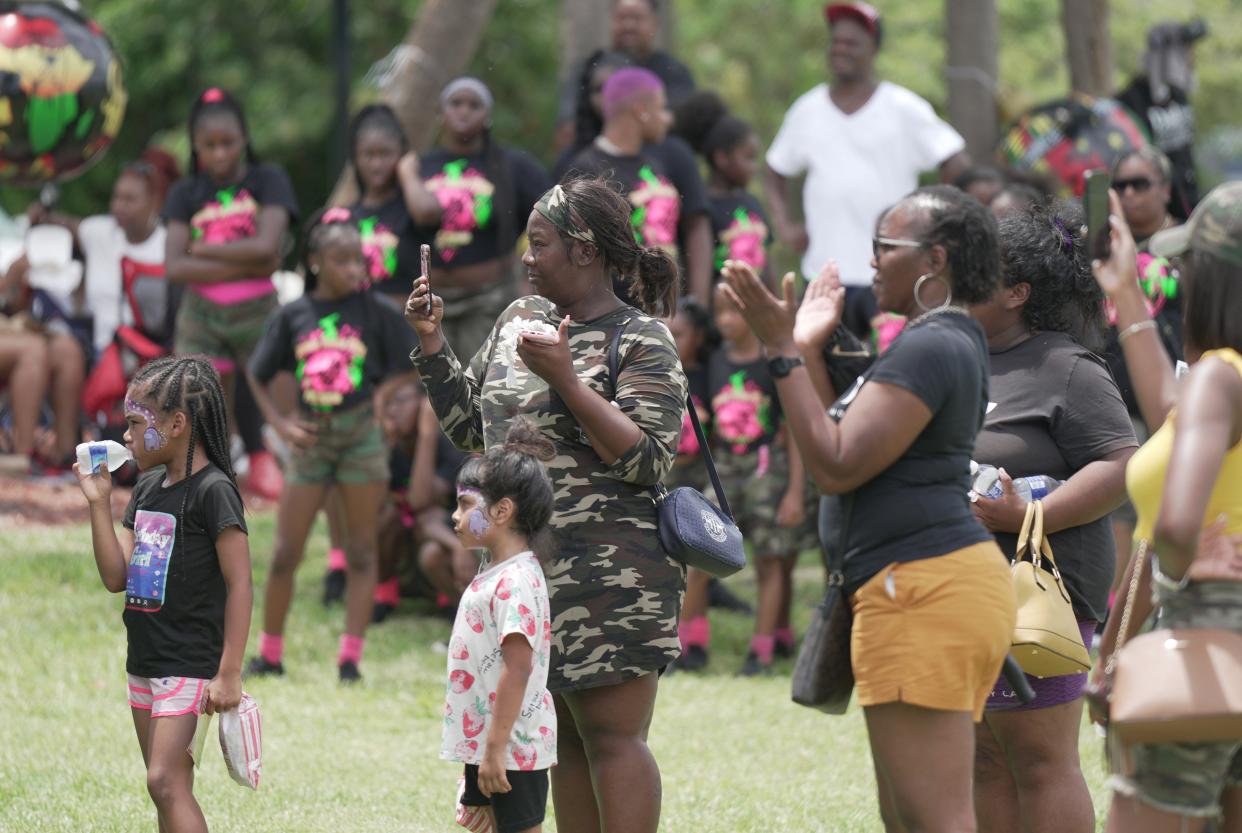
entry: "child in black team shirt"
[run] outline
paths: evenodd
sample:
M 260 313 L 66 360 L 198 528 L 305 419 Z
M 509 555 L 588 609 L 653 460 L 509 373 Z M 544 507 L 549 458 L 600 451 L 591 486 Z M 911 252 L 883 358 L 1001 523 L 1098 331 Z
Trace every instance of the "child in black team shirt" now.
M 772 237 L 765 213 L 758 199 L 747 190 L 758 164 L 760 147 L 757 135 L 748 123 L 730 113 L 715 92 L 694 93 L 677 110 L 673 131 L 687 141 L 706 161 L 709 172 L 706 188 L 712 226 L 715 256 L 713 275 L 718 276 L 726 260 L 742 261 L 751 266 L 770 287 L 774 284 L 767 256 Z
M 367 274 L 360 236 L 348 209 L 332 208 L 318 216 L 308 225 L 305 263 L 308 294 L 274 312 L 248 366 L 256 398 L 265 415 L 293 451 L 286 474 L 286 485 L 278 505 L 275 547 L 264 599 L 264 624 L 257 657 L 247 666 L 250 674 L 283 674 L 283 629 L 292 598 L 294 573 L 303 558 L 307 536 L 328 488 L 336 486 L 346 513 L 348 572 L 345 627 L 337 659 L 341 682 L 356 682 L 366 629 L 372 617 L 372 596 L 376 580 L 377 516 L 388 486 L 388 452 L 374 413 L 373 399 L 377 386 L 387 377 L 409 369 L 408 356 L 414 340 L 398 309 L 384 297 L 364 290 Z M 266 387 L 279 371 L 294 372 L 301 388 L 298 416 L 287 417 L 278 412 Z
M 188 751 L 200 714 L 235 709 L 241 698 L 241 666 L 249 630 L 252 601 L 251 566 L 243 506 L 229 458 L 225 400 L 217 373 L 203 357 L 160 358 L 145 367 L 130 384 L 124 405 L 127 428 L 124 438 L 140 469 L 150 470 L 140 478 L 124 515 L 122 533 L 116 534 L 111 509 L 111 477 L 105 465 L 92 472 L 73 467 L 89 504 L 95 560 L 104 586 L 113 593 L 125 592 L 124 620 L 128 636 L 128 697 L 147 773 L 148 790 L 157 808 L 161 831 L 207 831 L 204 816 L 193 794 L 193 761 Z

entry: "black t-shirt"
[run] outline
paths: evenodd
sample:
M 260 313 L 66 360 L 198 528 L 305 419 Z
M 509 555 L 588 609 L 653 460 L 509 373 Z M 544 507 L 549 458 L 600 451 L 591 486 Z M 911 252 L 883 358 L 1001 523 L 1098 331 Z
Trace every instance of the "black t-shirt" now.
M 767 263 L 767 247 L 774 241 L 766 215 L 757 197 L 743 189 L 736 189 L 724 195 L 708 194 L 710 213 L 714 242 L 715 259 L 714 274 L 718 276 L 726 259 L 739 260 L 748 264 L 761 274 Z
M 1042 332 L 1004 351 L 991 353 L 990 397 L 994 403 L 975 442 L 974 460 L 1004 469 L 1014 478 L 1043 474 L 1064 482 L 1088 464 L 1121 449 L 1138 446 L 1123 400 L 1103 360 L 1061 333 Z M 1107 596 L 1114 574 L 1115 550 L 1107 515 L 1090 523 L 1053 533 L 1048 538 L 1079 618 L 1102 621 L 1107 610 Z M 1004 554 L 1012 556 L 1017 548 L 1017 535 L 997 532 L 996 538 Z
M 469 455 L 457 449 L 444 433 L 438 433 L 436 441 L 435 477 L 449 484 L 450 488 L 455 484 L 458 472 Z M 393 447 L 390 453 L 390 490 L 404 494 L 408 489 L 413 465 L 413 455 L 400 447 Z
M 1199 194 L 1193 152 L 1195 133 L 1194 114 L 1185 91 L 1171 86 L 1169 100 L 1163 104 L 1157 103 L 1152 99 L 1149 80 L 1146 76 L 1140 76 L 1132 81 L 1117 97 L 1129 109 L 1133 112 L 1147 129 L 1154 145 L 1167 155 L 1173 167 L 1173 179 L 1170 211 L 1184 221 L 1199 200 Z
M 448 268 L 482 263 L 508 255 L 525 228 L 530 212 L 551 183 L 544 168 L 528 154 L 519 150 L 497 145 L 478 154 L 464 156 L 453 154 L 442 148 L 433 149 L 420 159 L 420 174 L 428 190 L 435 195 L 442 208 L 442 218 L 439 227 L 415 226 L 415 253 L 419 244 L 432 244 L 432 265 Z M 500 240 L 502 227 L 506 239 Z
M 399 193 L 393 198 L 380 206 L 365 206 L 359 203 L 350 208 L 352 219 L 358 225 L 372 289 L 391 295 L 408 296 L 413 282 L 421 273 L 419 242 L 403 196 Z
M 123 525 L 134 532 L 135 544 L 127 570 L 126 605 L 123 616 L 128 636 L 127 673 L 145 677 L 179 676 L 208 679 L 217 675 L 223 649 L 224 615 L 227 592 L 215 547 L 218 534 L 232 526 L 247 532 L 240 493 L 227 475 L 211 464 L 168 488 L 162 485 L 167 472 L 161 467 L 144 474 L 135 487 L 123 519 Z
M 920 398 L 932 412 L 932 419 L 897 462 L 842 498 L 845 530 L 845 578 L 847 592 L 853 592 L 887 565 L 936 557 L 991 539 L 990 533 L 975 519 L 969 503 L 970 465 L 976 434 L 983 423 L 988 397 L 988 362 L 986 342 L 980 324 L 965 315 L 945 312 L 907 326 L 894 342 L 830 409 L 829 416 L 840 421 L 863 385 L 876 382 L 899 386 Z
M 409 370 L 408 355 L 417 343 L 416 337 L 392 301 L 374 293 L 356 292 L 340 300 L 326 301 L 304 296 L 272 313 L 250 360 L 250 370 L 259 381 L 265 383 L 282 370 L 293 372 L 300 381 L 300 405 L 305 412 L 329 413 L 369 402 L 376 386 L 388 375 Z
M 163 217 L 167 220 L 184 222 L 190 226 L 192 239 L 213 243 L 226 243 L 255 236 L 257 232 L 257 219 L 262 207 L 277 206 L 287 210 L 292 225 L 298 216 L 298 204 L 290 181 L 283 168 L 270 164 L 249 165 L 240 182 L 223 188 L 202 173 L 180 179 L 170 190 L 163 209 Z
M 762 357 L 751 362 L 739 363 L 730 358 L 726 347 L 722 346 L 713 352 L 708 362 L 707 375 L 708 406 L 711 413 L 711 438 L 713 447 L 735 454 L 744 454 L 773 443 L 780 428 L 782 415 L 774 381 L 767 370 L 767 359 Z

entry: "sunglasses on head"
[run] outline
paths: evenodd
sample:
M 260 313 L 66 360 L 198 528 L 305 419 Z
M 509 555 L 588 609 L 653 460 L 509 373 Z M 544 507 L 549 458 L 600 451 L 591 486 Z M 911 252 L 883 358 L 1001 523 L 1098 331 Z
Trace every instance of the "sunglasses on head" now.
M 1132 189 L 1137 193 L 1144 193 L 1152 187 L 1153 183 L 1151 179 L 1144 177 L 1129 179 L 1118 179 L 1113 181 L 1113 187 L 1119 194 L 1123 193 L 1128 189 Z

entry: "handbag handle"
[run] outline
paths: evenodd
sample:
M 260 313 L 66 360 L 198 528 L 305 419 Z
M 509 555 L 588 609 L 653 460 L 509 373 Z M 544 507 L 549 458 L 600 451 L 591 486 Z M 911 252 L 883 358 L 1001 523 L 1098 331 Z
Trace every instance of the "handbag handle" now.
M 717 473 L 707 440 L 691 396 L 687 394 L 686 405 L 699 445 L 720 509 L 731 522 L 735 520 L 728 504 L 722 484 Z M 624 322 L 614 330 L 608 357 L 609 376 L 615 399 L 619 375 L 620 343 L 625 327 Z M 658 487 L 663 494 L 665 490 L 663 484 Z
M 1023 555 L 1030 551 L 1031 532 L 1036 511 L 1036 502 L 1032 502 L 1027 504 L 1025 515 L 1018 537 L 1017 547 L 1014 558 L 1015 562 L 1024 560 Z

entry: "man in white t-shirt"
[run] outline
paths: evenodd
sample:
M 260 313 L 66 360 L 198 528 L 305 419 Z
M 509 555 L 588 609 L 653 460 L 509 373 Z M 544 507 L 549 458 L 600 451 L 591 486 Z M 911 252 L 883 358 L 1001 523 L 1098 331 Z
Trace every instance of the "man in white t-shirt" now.
M 802 272 L 812 280 L 829 259 L 836 259 L 847 291 L 846 325 L 864 339 L 869 337 L 876 308 L 870 289 L 872 277 L 872 240 L 878 215 L 916 187 L 920 173 L 938 167 L 942 181 L 950 181 L 970 165 L 962 136 L 936 115 L 930 104 L 908 89 L 874 78 L 874 62 L 882 37 L 880 14 L 868 3 L 831 3 L 824 9 L 830 31 L 829 60 L 832 82 L 816 86 L 794 102 L 766 156 L 765 190 L 779 239 L 803 253 Z M 787 179 L 806 174 L 802 197 L 805 225 L 791 221 Z

